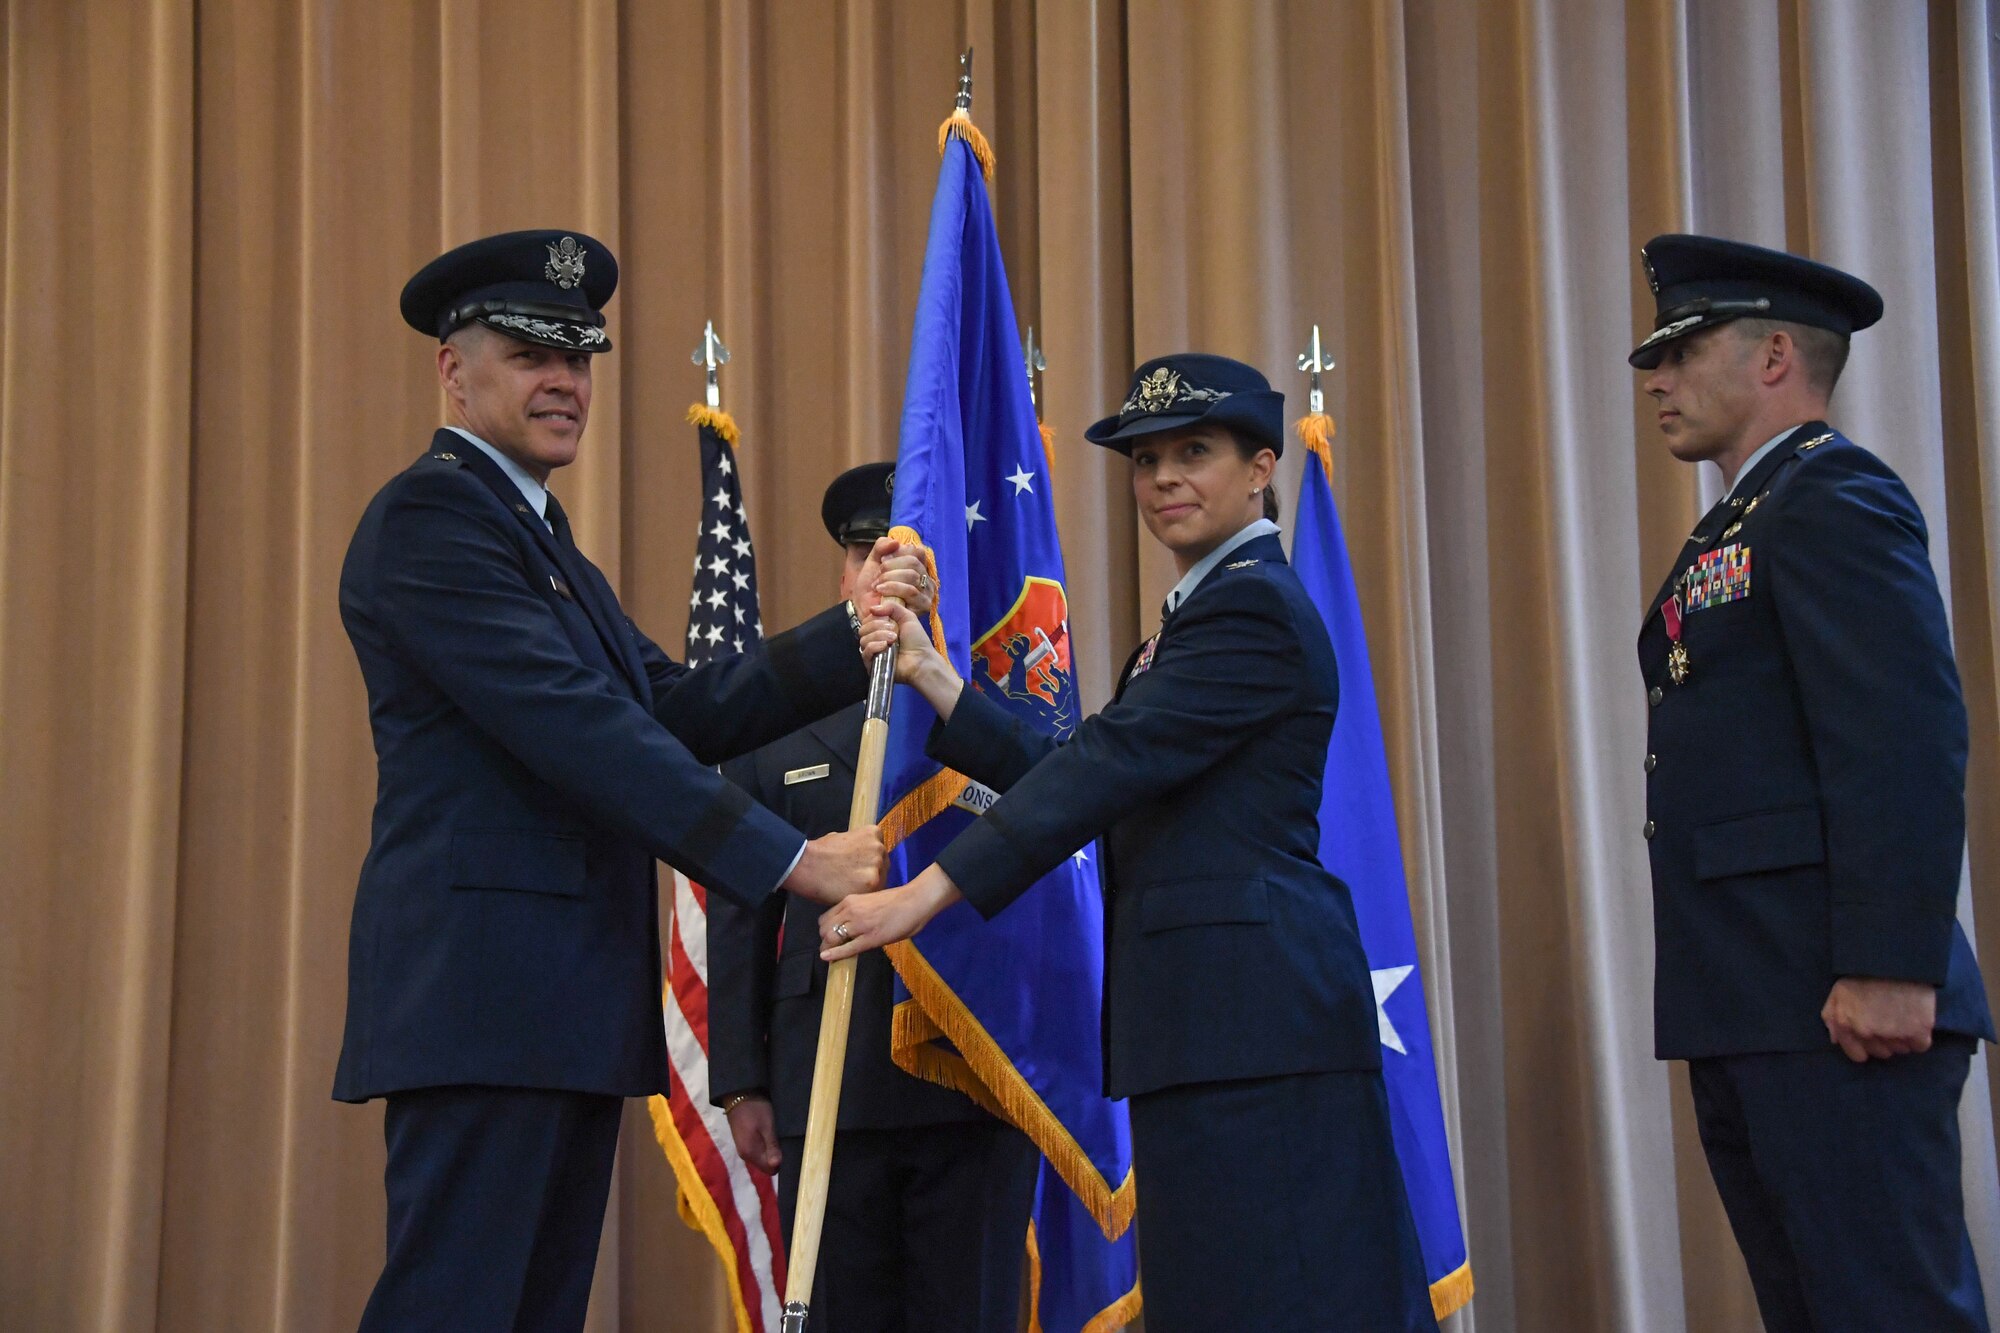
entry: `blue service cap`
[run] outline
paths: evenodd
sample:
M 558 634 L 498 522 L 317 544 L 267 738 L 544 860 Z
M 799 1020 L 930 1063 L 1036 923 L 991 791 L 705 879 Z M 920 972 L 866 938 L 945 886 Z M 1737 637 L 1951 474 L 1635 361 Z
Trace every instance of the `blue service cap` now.
M 841 474 L 827 487 L 822 504 L 822 522 L 834 540 L 844 546 L 860 542 L 871 543 L 890 532 L 895 467 L 893 463 L 881 462 L 860 465 Z
M 1084 432 L 1088 441 L 1129 455 L 1137 440 L 1145 436 L 1198 423 L 1226 426 L 1281 455 L 1284 447 L 1283 394 L 1272 389 L 1263 374 L 1245 363 L 1210 354 L 1184 353 L 1152 359 L 1135 369 L 1130 392 L 1116 415 L 1098 421 Z
M 1654 331 L 1627 358 L 1635 368 L 1652 369 L 1664 358 L 1666 344 L 1702 329 L 1743 317 L 1771 319 L 1831 330 L 1845 336 L 1879 321 L 1884 307 L 1879 292 L 1861 279 L 1811 259 L 1742 242 L 1698 235 L 1670 234 L 1655 237 L 1641 249 L 1641 259 L 1657 303 Z
M 401 294 L 401 315 L 416 331 L 442 339 L 473 320 L 519 340 L 565 350 L 592 353 L 611 350 L 601 310 L 617 288 L 617 260 L 602 243 L 580 232 L 530 229 L 490 236 L 461 245 L 428 263 L 408 281 Z

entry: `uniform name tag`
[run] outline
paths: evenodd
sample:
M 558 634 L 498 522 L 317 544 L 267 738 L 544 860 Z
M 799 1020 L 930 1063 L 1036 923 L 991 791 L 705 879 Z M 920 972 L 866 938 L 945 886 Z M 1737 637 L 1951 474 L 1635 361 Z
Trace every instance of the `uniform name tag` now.
M 1148 670 L 1153 663 L 1159 637 L 1157 633 L 1146 641 L 1127 679 L 1129 680 Z
M 1751 591 L 1751 549 L 1747 545 L 1731 544 L 1702 555 L 1687 573 L 1684 607 L 1688 613 L 1747 598 Z
M 790 770 L 784 774 L 783 785 L 793 785 L 826 778 L 830 773 L 830 764 L 822 764 Z

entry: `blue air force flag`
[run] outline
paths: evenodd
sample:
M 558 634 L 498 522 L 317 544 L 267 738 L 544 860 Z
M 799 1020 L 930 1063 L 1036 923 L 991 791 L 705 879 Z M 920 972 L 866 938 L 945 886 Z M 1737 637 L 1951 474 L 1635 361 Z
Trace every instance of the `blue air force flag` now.
M 1383 736 L 1360 608 L 1323 453 L 1315 447 L 1304 471 L 1291 552 L 1292 567 L 1324 618 L 1338 661 L 1340 707 L 1329 749 L 1320 814 L 1320 862 L 1349 885 L 1373 981 L 1394 1142 L 1423 1254 L 1435 1312 L 1440 1319 L 1468 1302 L 1474 1289 L 1455 1193 Z
M 893 536 L 920 541 L 934 553 L 939 590 L 932 631 L 969 684 L 1044 732 L 1066 736 L 1079 721 L 1062 559 L 1047 467 L 1022 365 L 1012 304 L 981 170 L 965 141 L 946 143 L 932 215 L 916 313 L 892 504 Z M 1050 1333 L 1114 1326 L 1138 1312 L 1130 1142 L 1125 1106 L 1102 1097 L 1100 1030 L 1104 903 L 1093 846 L 1084 847 L 990 923 L 962 902 L 940 914 L 916 938 L 887 950 L 900 980 L 891 1045 L 902 1068 L 965 1092 L 1030 1135 L 1046 1158 L 1030 1245 L 1040 1328 Z M 991 803 L 994 795 L 923 754 L 934 714 L 912 690 L 895 698 L 885 775 L 883 830 L 892 847 L 891 882 L 907 882 Z

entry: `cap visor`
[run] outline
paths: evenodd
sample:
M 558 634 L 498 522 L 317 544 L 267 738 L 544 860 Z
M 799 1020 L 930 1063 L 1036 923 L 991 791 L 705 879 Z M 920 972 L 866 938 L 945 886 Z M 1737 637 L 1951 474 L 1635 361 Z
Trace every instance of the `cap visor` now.
M 1095 424 L 1084 433 L 1089 442 L 1128 453 L 1133 441 L 1145 436 L 1197 423 L 1205 419 L 1205 414 L 1189 415 L 1151 416 L 1140 417 L 1123 426 L 1108 430 L 1116 425 L 1117 417 L 1108 418 Z
M 565 351 L 593 354 L 612 350 L 611 341 L 600 326 L 505 313 L 481 315 L 476 321 L 506 336 L 521 341 Z

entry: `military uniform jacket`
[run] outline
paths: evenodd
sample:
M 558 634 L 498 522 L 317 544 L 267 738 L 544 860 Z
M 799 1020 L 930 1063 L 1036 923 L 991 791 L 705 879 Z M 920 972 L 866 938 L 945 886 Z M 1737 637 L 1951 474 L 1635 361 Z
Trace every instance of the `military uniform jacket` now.
M 968 688 L 928 741 L 932 756 L 1005 794 L 937 858 L 975 908 L 990 918 L 1071 852 L 1103 833 L 1108 912 L 1104 1040 L 1107 1096 L 1123 1097 L 1177 1085 L 1380 1066 L 1373 994 L 1348 888 L 1317 861 L 1319 803 L 1338 694 L 1333 650 L 1319 613 L 1287 564 L 1276 535 L 1251 539 L 1200 583 L 1126 666 L 1112 703 L 1058 745 Z
M 717 1105 L 736 1092 L 766 1090 L 772 1099 L 778 1134 L 797 1137 L 805 1132 L 828 965 L 818 960 L 821 905 L 781 892 L 750 908 L 711 896 L 707 920 L 709 1000 L 709 1084 Z M 891 1053 L 894 971 L 885 954 L 875 950 L 859 957 L 853 1013 L 837 1125 L 843 1129 L 879 1129 L 987 1119 L 986 1113 L 962 1094 L 908 1074 L 894 1064 Z M 847 829 L 865 705 L 857 704 L 724 766 L 724 775 L 810 837 Z
M 1637 644 L 1648 697 L 1647 820 L 1656 927 L 1656 1052 L 1663 1059 L 1828 1048 L 1820 1011 L 1835 980 L 1845 975 L 1918 980 L 1939 986 L 1938 1028 L 1993 1038 L 1979 970 L 1954 914 L 1963 853 L 1967 721 L 1921 511 L 1893 471 L 1818 421 L 1799 428 L 1770 452 L 1696 528 L 1652 605 Z M 1678 594 L 1686 679 L 1673 678 L 1670 600 Z
M 636 631 L 598 570 L 551 534 L 495 463 L 454 434 L 440 430 L 429 452 L 386 485 L 368 506 L 348 550 L 340 585 L 341 612 L 367 687 L 379 775 L 371 845 L 361 872 L 352 921 L 346 1030 L 333 1095 L 351 1101 L 424 1086 L 490 1084 L 637 1096 L 667 1089 L 654 858 L 669 860 L 721 894 L 758 902 L 786 872 L 802 836 L 708 768 L 861 696 L 867 680 L 844 609 L 837 608 L 769 641 L 761 651 L 688 671 Z

